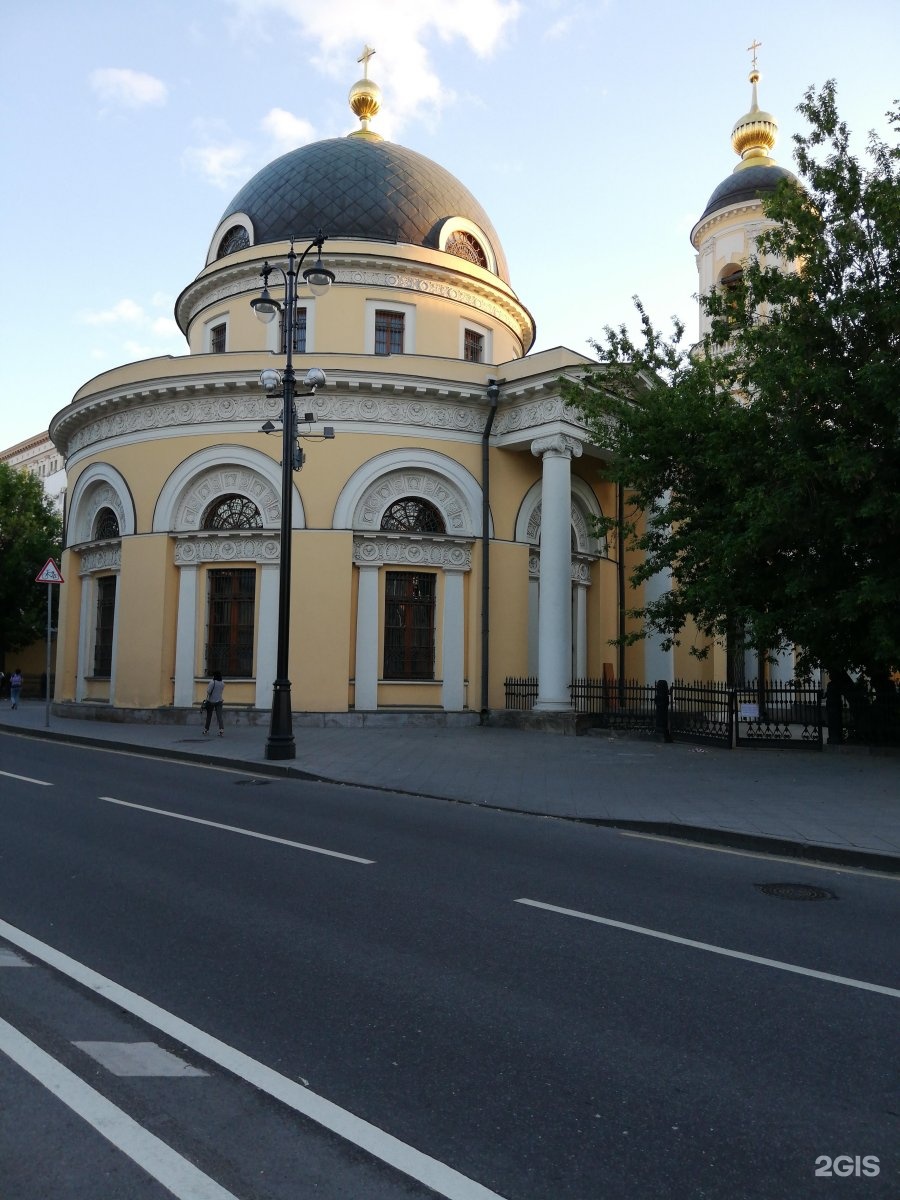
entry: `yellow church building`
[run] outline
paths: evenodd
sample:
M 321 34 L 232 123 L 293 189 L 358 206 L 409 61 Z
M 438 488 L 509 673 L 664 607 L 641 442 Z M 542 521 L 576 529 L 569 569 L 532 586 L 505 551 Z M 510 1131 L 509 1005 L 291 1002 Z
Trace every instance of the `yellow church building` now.
M 151 719 L 180 721 L 200 699 L 214 670 L 226 679 L 228 701 L 254 720 L 270 710 L 278 659 L 282 508 L 289 541 L 291 705 L 299 721 L 369 722 L 412 712 L 460 722 L 505 705 L 504 678 L 535 676 L 537 712 L 569 712 L 572 679 L 622 673 L 638 679 L 672 678 L 680 664 L 651 643 L 617 650 L 627 566 L 595 531 L 594 517 L 615 514 L 618 496 L 605 474 L 607 455 L 563 401 L 561 378 L 577 379 L 590 359 L 562 348 L 532 354 L 535 320 L 514 290 L 500 239 L 486 212 L 464 185 L 432 160 L 381 138 L 369 125 L 379 106 L 378 86 L 365 77 L 349 93 L 361 127 L 349 136 L 304 145 L 264 167 L 233 198 L 212 233 L 204 267 L 177 297 L 176 316 L 190 353 L 123 365 L 88 381 L 51 423 L 50 436 L 67 461 L 68 489 L 55 696 L 59 711 L 139 710 Z M 761 142 L 744 136 L 738 170 L 715 192 L 693 234 L 702 286 L 748 253 L 762 218 L 759 197 L 781 174 Z M 283 379 L 289 348 L 295 373 L 302 467 L 282 478 Z M 324 287 L 300 288 L 286 320 L 282 267 L 311 246 L 307 265 L 321 252 Z M 265 281 L 281 311 L 265 324 L 253 309 Z

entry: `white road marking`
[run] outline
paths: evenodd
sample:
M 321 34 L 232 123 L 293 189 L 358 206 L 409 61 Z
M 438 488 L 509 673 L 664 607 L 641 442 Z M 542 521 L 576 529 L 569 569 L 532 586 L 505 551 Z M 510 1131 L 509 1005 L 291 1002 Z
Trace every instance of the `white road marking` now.
M 0 1018 L 0 1050 L 15 1062 L 163 1186 L 180 1200 L 237 1200 L 233 1195 L 155 1136 L 9 1024 Z
M 112 1074 L 123 1077 L 206 1077 L 209 1073 L 196 1068 L 152 1042 L 77 1041 L 73 1044 L 99 1063 Z
M 803 967 L 785 962 L 734 950 L 591 914 L 525 898 L 519 898 L 514 902 L 540 909 L 639 934 L 729 957 L 860 989 L 900 998 L 900 990 L 885 986 Z
M 8 923 L 0 919 L 0 937 L 65 974 L 175 1040 L 362 1149 L 377 1159 L 395 1168 L 449 1200 L 505 1200 L 501 1196 L 443 1163 L 429 1156 L 198 1028 Z
M 210 827 L 311 852 L 365 865 L 375 865 L 375 861 L 323 848 L 216 822 L 126 801 L 108 796 L 99 796 L 100 800 L 117 805 Z
M 8 777 L 9 778 L 42 786 L 52 786 L 54 785 L 50 782 L 33 778 L 4 771 L 0 771 L 0 776 Z
M 788 863 L 793 867 L 828 871 L 840 874 L 860 875 L 889 880 L 900 883 L 900 875 L 847 865 L 831 864 L 810 859 L 798 859 L 784 853 L 743 850 L 696 841 L 689 838 L 682 838 L 630 830 L 618 830 L 620 836 L 662 842 L 690 849 L 696 849 L 766 860 L 770 862 L 774 860 Z

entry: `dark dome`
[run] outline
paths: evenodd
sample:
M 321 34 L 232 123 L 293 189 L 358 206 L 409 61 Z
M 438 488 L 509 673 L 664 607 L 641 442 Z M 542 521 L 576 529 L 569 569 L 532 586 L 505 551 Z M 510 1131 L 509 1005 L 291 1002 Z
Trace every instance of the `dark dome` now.
M 796 181 L 796 177 L 788 170 L 776 165 L 746 167 L 731 174 L 714 190 L 698 223 L 714 213 L 734 203 L 761 198 L 765 195 L 774 191 L 781 180 L 787 178 Z
M 264 167 L 237 194 L 223 214 L 222 221 L 233 214 L 245 213 L 253 223 L 255 244 L 313 236 L 320 227 L 329 238 L 353 238 L 410 244 L 438 250 L 440 226 L 448 218 L 463 218 L 476 224 L 490 242 L 499 276 L 508 283 L 508 269 L 502 247 L 490 219 L 472 194 L 449 172 L 423 155 L 387 141 L 352 136 L 321 141 L 295 149 Z

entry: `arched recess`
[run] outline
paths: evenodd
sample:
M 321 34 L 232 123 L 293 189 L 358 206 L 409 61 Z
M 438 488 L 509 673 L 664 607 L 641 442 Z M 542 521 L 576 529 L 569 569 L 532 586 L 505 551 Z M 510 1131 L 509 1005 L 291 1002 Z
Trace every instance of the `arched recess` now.
M 571 521 L 574 538 L 573 553 L 595 557 L 607 557 L 607 546 L 605 537 L 598 537 L 594 531 L 594 520 L 603 516 L 600 504 L 590 486 L 577 475 L 571 478 Z M 515 534 L 515 541 L 538 546 L 540 541 L 541 505 L 541 481 L 537 481 L 525 495 L 517 516 Z
M 281 466 L 268 456 L 245 446 L 226 444 L 207 448 L 190 456 L 173 471 L 160 491 L 153 518 L 153 532 L 195 532 L 199 530 L 204 512 L 217 497 L 232 494 L 244 495 L 256 504 L 262 516 L 264 528 L 277 529 L 280 523 Z M 292 488 L 292 529 L 305 528 L 305 515 L 299 493 Z
M 208 266 L 219 258 L 220 247 L 225 237 L 234 228 L 243 228 L 246 232 L 249 246 L 255 245 L 255 233 L 251 219 L 247 214 L 240 212 L 226 216 L 220 223 L 212 237 L 207 256 L 206 265 Z
M 71 546 L 95 540 L 94 531 L 97 516 L 101 509 L 108 508 L 114 512 L 118 521 L 120 536 L 134 535 L 136 524 L 133 498 L 124 477 L 115 468 L 105 463 L 93 463 L 81 473 L 72 491 L 67 526 L 67 544 Z
M 450 457 L 424 449 L 403 449 L 386 452 L 368 461 L 358 468 L 344 486 L 336 504 L 333 522 L 333 528 L 375 533 L 380 530 L 382 516 L 390 504 L 405 496 L 419 495 L 431 502 L 443 516 L 447 536 L 472 538 L 481 536 L 481 488 L 473 476 Z

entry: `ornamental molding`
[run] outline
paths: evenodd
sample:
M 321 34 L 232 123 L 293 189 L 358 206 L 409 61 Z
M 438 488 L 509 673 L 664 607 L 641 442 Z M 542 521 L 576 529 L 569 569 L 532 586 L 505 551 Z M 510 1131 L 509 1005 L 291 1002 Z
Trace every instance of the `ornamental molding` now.
M 86 576 L 103 571 L 119 571 L 121 567 L 121 542 L 116 542 L 91 547 L 80 551 L 79 576 Z
M 226 536 L 216 535 L 179 538 L 175 543 L 174 558 L 175 565 L 179 567 L 196 566 L 201 564 L 239 561 L 267 564 L 280 562 L 280 546 L 278 538 L 255 535 L 243 535 L 233 534 Z
M 536 457 L 543 457 L 547 455 L 571 459 L 580 457 L 583 452 L 582 443 L 577 439 L 561 434 L 555 434 L 533 440 L 531 447 L 531 453 Z
M 571 526 L 575 533 L 576 545 L 580 552 L 589 552 L 591 536 L 585 516 L 573 499 L 570 510 Z M 527 541 L 535 546 L 539 543 L 541 524 L 542 505 L 539 501 L 533 510 L 527 526 Z
M 336 284 L 411 292 L 445 299 L 477 310 L 505 324 L 526 345 L 532 341 L 533 329 L 528 314 L 514 296 L 504 294 L 502 281 L 498 278 L 496 287 L 487 282 L 479 287 L 476 281 L 430 264 L 354 263 L 345 256 L 329 256 L 327 266 L 334 272 Z M 250 297 L 260 291 L 259 261 L 249 261 L 231 268 L 213 271 L 189 284 L 178 299 L 175 318 L 183 332 L 204 308 L 237 297 Z
M 125 509 L 117 490 L 108 482 L 101 482 L 91 487 L 88 494 L 79 507 L 76 537 L 77 541 L 88 541 L 92 538 L 97 517 L 101 509 L 108 508 L 115 512 L 120 532 L 126 528 Z
M 717 210 L 695 226 L 691 234 L 691 240 L 696 250 L 700 248 L 700 242 L 708 237 L 715 227 L 732 221 L 736 217 L 741 217 L 751 213 L 755 214 L 758 220 L 762 209 L 762 201 L 757 199 L 742 201 L 722 209 Z M 767 224 L 764 220 L 761 225 Z
M 591 572 L 592 562 L 597 560 L 586 557 L 578 556 L 571 559 L 570 579 L 572 583 L 585 587 L 590 587 L 592 583 Z M 529 579 L 540 579 L 540 550 L 535 550 L 529 554 Z
M 268 481 L 256 472 L 243 467 L 212 468 L 193 479 L 188 489 L 180 496 L 175 512 L 174 529 L 181 531 L 199 530 L 204 514 L 217 499 L 223 496 L 236 493 L 251 499 L 257 506 L 264 526 L 276 527 L 280 524 L 281 508 L 280 497 Z
M 560 396 L 556 395 L 545 399 L 533 400 L 531 402 L 504 409 L 498 414 L 492 432 L 496 436 L 533 429 L 552 421 L 566 421 L 583 428 L 583 421 L 577 411 L 566 404 Z
M 384 512 L 394 500 L 407 496 L 420 496 L 430 501 L 442 515 L 449 535 L 474 536 L 474 521 L 463 493 L 454 483 L 430 470 L 398 469 L 383 475 L 364 492 L 357 505 L 353 517 L 353 526 L 355 530 L 379 531 Z
M 359 567 L 372 566 L 397 565 L 440 568 L 446 570 L 470 571 L 471 567 L 472 544 L 434 538 L 373 536 L 353 537 L 353 563 Z

